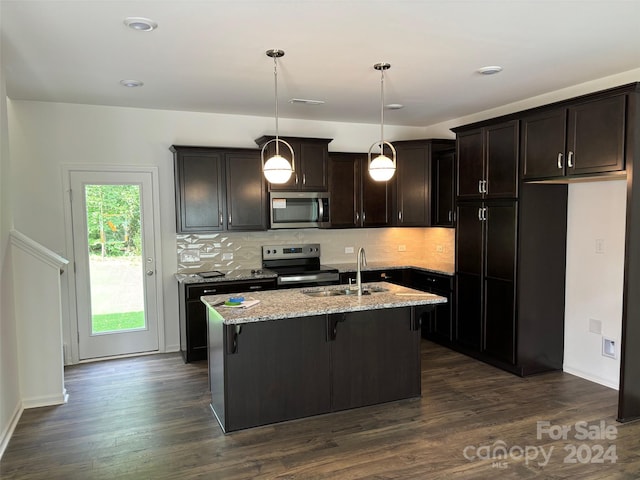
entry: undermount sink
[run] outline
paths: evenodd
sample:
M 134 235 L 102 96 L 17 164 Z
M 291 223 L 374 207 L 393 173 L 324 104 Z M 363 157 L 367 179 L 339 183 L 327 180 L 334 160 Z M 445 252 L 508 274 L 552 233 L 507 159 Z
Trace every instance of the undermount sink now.
M 346 295 L 353 296 L 357 296 L 358 292 L 357 290 L 352 290 L 348 288 L 333 288 L 331 289 L 323 289 L 303 290 L 302 294 L 303 293 L 308 296 L 317 297 L 345 296 Z M 383 287 L 373 286 L 363 286 L 363 295 L 367 295 L 372 293 L 376 293 L 385 292 L 389 290 Z

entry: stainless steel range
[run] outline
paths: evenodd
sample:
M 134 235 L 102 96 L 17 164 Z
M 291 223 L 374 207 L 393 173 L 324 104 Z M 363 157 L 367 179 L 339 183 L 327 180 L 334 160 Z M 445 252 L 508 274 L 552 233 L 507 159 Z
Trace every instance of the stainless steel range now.
M 320 264 L 320 244 L 301 244 L 297 245 L 278 245 L 262 246 L 262 267 L 278 273 L 277 284 L 278 288 L 300 287 L 339 284 L 339 273 L 337 269 L 324 266 Z

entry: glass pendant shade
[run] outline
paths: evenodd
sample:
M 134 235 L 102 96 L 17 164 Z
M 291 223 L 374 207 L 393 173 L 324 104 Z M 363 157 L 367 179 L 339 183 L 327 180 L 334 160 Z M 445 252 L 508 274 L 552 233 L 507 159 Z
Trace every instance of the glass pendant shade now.
M 291 178 L 292 172 L 292 167 L 286 159 L 280 155 L 274 155 L 265 162 L 263 166 L 263 172 L 267 181 L 274 184 L 282 184 L 287 182 Z
M 387 181 L 392 178 L 395 172 L 395 166 L 392 160 L 388 157 L 381 154 L 374 158 L 369 165 L 369 174 L 372 179 L 376 181 Z

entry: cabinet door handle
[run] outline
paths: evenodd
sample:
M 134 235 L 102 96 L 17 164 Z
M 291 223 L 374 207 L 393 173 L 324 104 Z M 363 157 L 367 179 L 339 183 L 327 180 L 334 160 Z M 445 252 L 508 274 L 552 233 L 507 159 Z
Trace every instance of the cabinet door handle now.
M 450 209 L 448 212 L 448 221 L 451 222 L 452 222 L 452 212 Z
M 366 212 L 363 211 L 362 215 L 362 219 L 363 225 L 366 220 Z
M 483 180 L 483 192 L 481 193 L 488 193 L 488 182 L 487 180 Z
M 295 179 L 295 184 L 298 184 L 298 175 L 296 172 Z
M 487 220 L 487 212 L 488 208 L 486 207 L 485 207 L 481 210 L 483 210 L 483 216 L 482 220 L 485 221 Z
M 573 151 L 569 151 L 568 153 L 567 164 L 568 168 L 572 168 L 574 167 L 573 160 L 573 155 L 574 155 Z
M 562 169 L 563 167 L 563 161 L 562 163 L 563 157 L 563 153 L 559 152 L 561 153 L 558 153 L 557 161 L 557 165 L 558 169 Z
M 228 224 L 231 225 L 232 225 L 232 217 L 230 213 L 228 215 Z
M 481 221 L 483 220 L 483 209 L 484 208 L 480 207 L 478 209 L 478 220 Z
M 303 173 L 303 177 L 302 177 L 303 179 L 302 184 L 305 185 L 306 185 L 306 175 L 307 174 Z
M 401 223 L 402 221 L 402 211 L 399 211 L 398 214 L 398 219 Z
M 223 221 L 223 216 L 222 212 L 219 212 L 219 222 L 222 227 Z
M 360 219 L 360 215 L 359 212 L 355 212 L 355 224 L 357 225 Z
M 483 193 L 482 186 L 483 188 L 483 180 L 479 180 L 478 183 L 478 191 L 479 193 Z

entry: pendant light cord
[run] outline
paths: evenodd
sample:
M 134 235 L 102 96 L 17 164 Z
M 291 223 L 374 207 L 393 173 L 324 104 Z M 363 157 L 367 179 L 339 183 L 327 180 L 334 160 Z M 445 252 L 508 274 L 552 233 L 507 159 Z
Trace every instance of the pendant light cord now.
M 382 156 L 384 153 L 384 68 L 381 68 L 381 129 L 380 152 Z
M 275 132 L 276 130 L 275 137 L 276 140 L 275 145 L 276 155 L 279 155 L 279 140 L 278 129 L 279 131 L 278 124 L 278 90 L 277 67 L 277 57 L 275 56 L 273 57 L 274 65 L 274 72 L 275 94 Z

